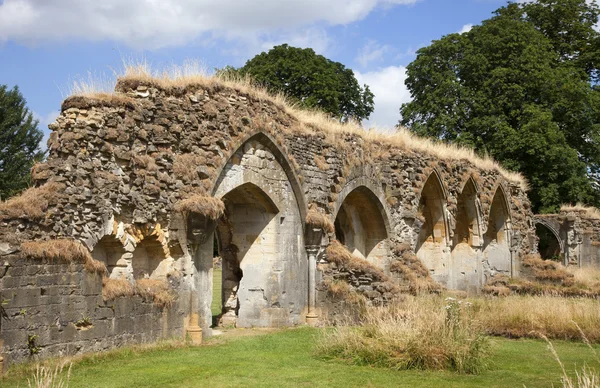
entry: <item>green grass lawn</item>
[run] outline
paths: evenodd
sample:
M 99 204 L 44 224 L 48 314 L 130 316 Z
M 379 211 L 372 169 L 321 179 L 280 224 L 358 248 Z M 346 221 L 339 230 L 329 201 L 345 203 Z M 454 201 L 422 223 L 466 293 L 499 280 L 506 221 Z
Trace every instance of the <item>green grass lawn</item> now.
M 496 338 L 492 340 L 494 353 L 489 370 L 478 376 L 460 375 L 448 372 L 396 371 L 370 367 L 349 365 L 339 361 L 322 360 L 314 356 L 314 346 L 320 335 L 319 329 L 300 328 L 286 330 L 270 334 L 210 340 L 202 347 L 188 347 L 137 352 L 122 350 L 96 360 L 85 360 L 73 366 L 70 387 L 222 387 L 249 386 L 272 387 L 290 386 L 327 387 L 399 386 L 416 387 L 541 387 L 560 386 L 560 369 L 548 350 L 545 342 L 532 340 L 511 340 Z M 555 341 L 555 346 L 568 371 L 573 372 L 587 362 L 596 368 L 591 351 L 584 344 Z M 9 378 L 0 382 L 1 387 L 27 386 L 26 379 Z
M 222 269 L 213 269 L 213 294 L 211 306 L 211 310 L 213 317 L 217 316 L 217 315 L 221 314 L 221 297 L 222 289 L 221 291 L 222 285 Z

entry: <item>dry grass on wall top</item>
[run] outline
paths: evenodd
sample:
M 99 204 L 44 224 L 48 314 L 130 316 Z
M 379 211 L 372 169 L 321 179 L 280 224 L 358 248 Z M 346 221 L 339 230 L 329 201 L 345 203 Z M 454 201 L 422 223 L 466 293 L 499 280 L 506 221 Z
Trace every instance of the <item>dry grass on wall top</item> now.
M 217 198 L 198 194 L 182 200 L 175 205 L 175 210 L 187 215 L 191 213 L 199 214 L 211 219 L 216 220 L 220 218 L 224 214 L 225 206 L 222 200 Z
M 333 223 L 330 220 L 328 216 L 314 209 L 310 209 L 307 214 L 306 219 L 306 224 L 312 227 L 322 229 L 326 233 L 333 233 L 335 230 Z
M 151 301 L 157 306 L 162 308 L 171 306 L 175 300 L 175 296 L 170 289 L 168 284 L 165 280 L 151 279 L 139 279 L 133 284 L 124 279 L 112 279 L 104 277 L 102 281 L 103 286 L 102 291 L 103 299 L 105 302 L 114 300 L 120 297 L 128 297 L 139 296 L 146 300 Z
M 409 290 L 411 294 L 415 295 L 423 293 L 439 293 L 445 288 L 440 284 L 435 282 L 431 276 L 429 271 L 412 250 L 408 244 L 398 244 L 392 249 L 396 259 L 390 263 L 390 272 L 401 274 L 408 283 Z
M 575 205 L 571 205 L 565 204 L 561 206 L 560 211 L 568 213 L 571 212 L 579 213 L 583 218 L 600 220 L 600 210 L 594 207 L 586 206 L 580 203 Z
M 326 251 L 326 256 L 328 261 L 334 263 L 340 267 L 355 271 L 359 271 L 373 276 L 380 280 L 388 281 L 391 280 L 383 271 L 370 263 L 366 260 L 355 256 L 351 254 L 348 249 L 337 240 L 333 240 L 327 248 Z
M 57 239 L 59 240 L 37 241 L 30 241 L 22 243 L 21 248 L 21 255 L 25 258 L 46 261 L 50 263 L 79 263 L 83 264 L 87 272 L 101 274 L 106 274 L 107 270 L 105 264 L 92 258 L 90 253 L 80 242 L 66 239 Z
M 65 188 L 64 184 L 54 182 L 50 182 L 38 187 L 33 187 L 26 190 L 20 195 L 11 198 L 6 201 L 0 203 L 0 220 L 18 219 L 35 220 L 43 219 L 46 216 L 48 207 L 57 200 L 59 195 Z
M 495 170 L 512 182 L 520 185 L 523 190 L 528 190 L 528 184 L 522 175 L 508 171 L 490 158 L 478 156 L 473 150 L 433 141 L 415 136 L 408 129 L 389 129 L 373 128 L 366 130 L 358 123 L 341 123 L 321 112 L 298 109 L 281 94 L 273 95 L 248 78 L 231 78 L 231 76 L 220 76 L 210 75 L 196 62 L 189 62 L 181 66 L 176 66 L 160 71 L 154 70 L 145 62 L 125 64 L 122 74 L 118 79 L 115 89 L 119 91 L 134 90 L 140 85 L 155 87 L 173 95 L 184 95 L 199 89 L 205 89 L 216 91 L 229 89 L 233 92 L 265 102 L 270 102 L 301 123 L 297 127 L 309 132 L 325 133 L 333 144 L 345 141 L 343 135 L 356 135 L 378 148 L 385 145 L 432 155 L 443 160 L 464 160 L 483 170 Z M 105 86 L 97 87 L 98 93 L 94 93 L 94 81 L 82 82 L 73 91 L 75 95 L 86 96 L 94 99 L 107 98 Z M 125 97 L 123 93 L 112 94 Z

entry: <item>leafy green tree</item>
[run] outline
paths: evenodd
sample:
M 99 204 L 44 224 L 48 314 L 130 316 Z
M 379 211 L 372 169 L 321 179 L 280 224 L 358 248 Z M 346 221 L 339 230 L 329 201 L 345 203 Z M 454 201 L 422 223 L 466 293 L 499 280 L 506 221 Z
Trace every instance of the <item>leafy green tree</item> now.
M 0 198 L 3 200 L 20 192 L 28 186 L 30 177 L 30 170 L 34 163 L 42 158 L 43 154 L 38 147 L 43 137 L 42 131 L 38 129 L 38 122 L 26 106 L 26 102 L 16 85 L 11 91 L 4 85 L 0 85 Z
M 557 211 L 561 203 L 581 201 L 598 205 L 598 191 L 594 190 L 590 176 L 600 165 L 600 93 L 592 86 L 597 69 L 593 48 L 598 40 L 598 33 L 591 28 L 598 20 L 597 7 L 582 0 L 541 0 L 522 4 L 510 3 L 496 11 L 494 16 L 465 34 L 450 34 L 419 50 L 416 59 L 408 66 L 406 83 L 414 99 L 401 107 L 401 124 L 409 127 L 418 134 L 475 148 L 478 152 L 491 155 L 508 168 L 522 172 L 532 185 L 530 196 L 535 211 L 546 212 Z M 552 12 L 563 12 L 566 23 Z
M 240 76 L 250 75 L 254 80 L 263 85 L 271 92 L 282 92 L 289 97 L 300 106 L 306 108 L 317 108 L 342 121 L 353 119 L 358 121 L 368 118 L 374 109 L 373 94 L 367 85 L 360 86 L 352 70 L 346 68 L 343 64 L 329 60 L 322 55 L 318 55 L 310 48 L 304 49 L 292 47 L 285 44 L 275 47 L 254 57 L 238 70 L 229 67 L 217 72 L 223 75 L 231 74 L 237 71 Z

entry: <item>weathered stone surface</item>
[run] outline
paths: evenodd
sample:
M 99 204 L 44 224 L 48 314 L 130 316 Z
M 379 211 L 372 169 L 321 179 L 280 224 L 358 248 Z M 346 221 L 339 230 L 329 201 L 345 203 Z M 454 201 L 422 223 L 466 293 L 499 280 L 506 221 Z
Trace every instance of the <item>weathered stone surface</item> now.
M 322 252 L 328 241 L 337 237 L 359 258 L 389 274 L 391 244 L 407 243 L 430 269 L 432 277 L 449 287 L 476 291 L 497 272 L 518 276 L 519 258 L 535 249 L 534 224 L 528 199 L 519 183 L 508 180 L 496 169 L 480 169 L 468 160 L 443 160 L 431 154 L 420 153 L 397 144 L 367 140 L 352 132 L 331 133 L 300 121 L 273 102 L 221 86 L 192 86 L 167 90 L 129 80 L 118 83 L 119 98 L 103 100 L 78 97 L 67 100 L 53 128 L 48 160 L 32 174 L 37 186 L 52 181 L 66 185 L 41 220 L 7 219 L 0 226 L 0 263 L 8 262 L 5 276 L 0 266 L 0 297 L 9 300 L 7 310 L 12 320 L 2 322 L 0 336 L 5 342 L 1 352 L 10 363 L 27 359 L 33 345 L 44 356 L 101 350 L 133 342 L 146 342 L 169 336 L 182 336 L 193 316 L 203 335 L 210 335 L 214 235 L 223 260 L 224 286 L 221 294 L 228 322 L 240 326 L 281 326 L 303 324 L 310 301 L 309 269 L 304 238 L 306 217 L 310 206 L 336 224 L 336 231 L 325 238 L 318 259 L 327 262 Z M 74 238 L 89 247 L 94 258 L 106 264 L 110 278 L 135 282 L 142 277 L 167 281 L 178 299 L 165 311 L 140 297 L 120 297 L 111 302 L 103 302 L 101 278 L 87 274 L 79 264 L 51 264 L 20 258 L 17 250 L 23 240 Z M 372 302 L 382 304 L 394 296 L 387 285 L 367 274 L 320 265 L 317 284 L 329 277 L 348 283 Z M 196 195 L 218 197 L 225 203 L 225 215 L 215 223 L 198 214 L 182 214 L 175 209 L 180 200 Z M 88 317 L 93 325 L 83 331 L 76 323 Z M 28 334 L 38 336 L 28 347 Z

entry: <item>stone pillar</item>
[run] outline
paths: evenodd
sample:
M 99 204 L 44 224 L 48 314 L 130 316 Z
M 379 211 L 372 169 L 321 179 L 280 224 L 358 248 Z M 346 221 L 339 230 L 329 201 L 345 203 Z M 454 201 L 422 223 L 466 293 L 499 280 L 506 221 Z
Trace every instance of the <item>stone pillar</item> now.
M 308 312 L 306 318 L 307 325 L 317 325 L 319 317 L 317 312 L 316 303 L 316 259 L 321 246 L 323 235 L 323 230 L 320 228 L 314 228 L 307 224 L 305 239 L 306 247 L 305 247 L 308 257 Z
M 317 255 L 319 251 L 319 246 L 312 245 L 305 247 L 308 255 L 308 270 L 309 268 L 308 287 L 309 291 L 308 296 L 308 313 L 306 317 L 306 321 L 308 325 L 314 326 L 318 321 L 318 315 L 316 309 L 316 261 Z
M 190 253 L 196 270 L 194 285 L 191 291 L 189 322 L 187 331 L 190 337 L 201 335 L 210 336 L 212 331 L 211 327 L 212 321 L 212 316 L 210 308 L 212 299 L 212 269 L 213 235 L 216 225 L 216 221 L 202 215 L 190 213 L 187 218 L 187 239 L 188 245 L 191 249 Z
M 186 332 L 187 336 L 193 345 L 202 345 L 202 335 L 203 331 L 199 324 L 199 315 L 196 313 L 192 313 L 190 316 L 189 323 Z

